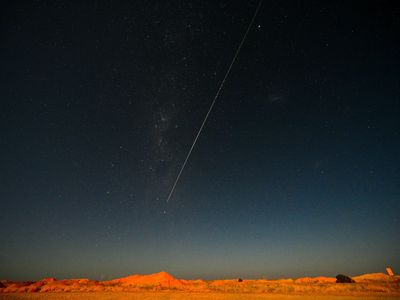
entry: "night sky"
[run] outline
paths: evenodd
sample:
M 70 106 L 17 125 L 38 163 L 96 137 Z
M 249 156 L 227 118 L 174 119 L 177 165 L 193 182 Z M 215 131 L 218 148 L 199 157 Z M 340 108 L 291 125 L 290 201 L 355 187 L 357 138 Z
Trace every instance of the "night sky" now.
M 1 78 L 0 135 L 1 166 L 0 179 L 0 279 L 33 280 L 45 277 L 107 279 L 135 273 L 151 273 L 164 270 L 179 278 L 270 278 L 383 272 L 388 264 L 400 273 L 400 41 L 400 2 L 393 1 L 264 1 L 223 89 L 214 107 L 170 201 L 165 201 L 181 166 L 255 11 L 259 1 L 38 1 L 9 3 L 1 8 L 0 74 Z

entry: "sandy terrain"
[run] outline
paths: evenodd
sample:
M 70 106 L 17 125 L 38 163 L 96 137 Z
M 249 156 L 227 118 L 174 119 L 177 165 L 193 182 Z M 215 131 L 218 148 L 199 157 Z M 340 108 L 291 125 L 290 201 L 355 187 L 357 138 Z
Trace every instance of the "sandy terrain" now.
M 4 294 L 0 295 L 0 299 L 9 300 L 22 300 L 26 299 L 33 300 L 76 300 L 80 299 L 95 300 L 167 300 L 229 300 L 242 300 L 246 299 L 253 300 L 360 300 L 358 299 L 375 300 L 381 299 L 388 300 L 398 300 L 400 297 L 368 296 L 359 297 L 349 296 L 321 296 L 299 295 L 277 295 L 255 294 L 241 294 L 219 293 L 205 293 L 155 292 L 149 292 L 145 293 L 141 292 L 135 293 L 124 292 L 102 293 L 81 293 L 58 293 L 36 294 L 19 293 L 17 294 Z
M 267 280 L 214 280 L 210 281 L 200 280 L 189 280 L 177 279 L 164 271 L 156 274 L 144 275 L 134 275 L 107 281 L 97 281 L 86 279 L 72 279 L 58 280 L 54 278 L 46 278 L 38 281 L 24 282 L 17 282 L 5 280 L 0 281 L 0 299 L 131 299 L 305 299 L 327 300 L 334 299 L 380 299 L 400 299 L 400 276 L 390 276 L 380 273 L 369 274 L 353 277 L 355 283 L 336 283 L 336 278 L 326 277 L 307 277 L 295 279 Z

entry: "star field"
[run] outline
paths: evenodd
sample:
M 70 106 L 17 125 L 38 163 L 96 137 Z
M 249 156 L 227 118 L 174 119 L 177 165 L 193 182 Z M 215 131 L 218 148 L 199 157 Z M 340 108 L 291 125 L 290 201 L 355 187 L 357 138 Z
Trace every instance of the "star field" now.
M 170 201 L 166 200 L 180 168 L 257 6 L 259 1 L 177 1 L 172 3 L 152 1 L 71 3 L 60 0 L 7 4 L 2 11 L 0 145 L 2 161 L 0 185 L 2 242 L 0 246 L 0 278 L 30 280 L 46 277 L 107 279 L 134 273 L 149 273 L 164 270 L 179 278 L 286 277 L 382 272 L 388 264 L 399 271 L 399 197 L 400 193 L 399 52 L 400 6 L 394 1 L 335 2 L 265 1 L 260 10 Z

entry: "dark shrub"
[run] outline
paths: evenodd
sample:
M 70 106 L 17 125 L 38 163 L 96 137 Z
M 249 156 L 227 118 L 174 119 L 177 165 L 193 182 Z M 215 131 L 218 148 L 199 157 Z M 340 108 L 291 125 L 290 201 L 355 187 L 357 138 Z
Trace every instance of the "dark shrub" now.
M 238 278 L 238 282 L 241 282 L 244 281 L 240 278 Z
M 341 274 L 340 274 L 336 276 L 336 283 L 355 283 L 355 281 L 351 278 L 345 275 Z

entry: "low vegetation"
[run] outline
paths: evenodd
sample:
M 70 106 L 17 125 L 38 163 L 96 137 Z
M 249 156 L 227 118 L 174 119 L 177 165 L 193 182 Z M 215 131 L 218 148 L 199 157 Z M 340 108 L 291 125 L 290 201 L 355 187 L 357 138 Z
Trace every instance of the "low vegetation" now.
M 56 299 L 52 295 L 57 295 L 57 299 L 63 299 L 66 293 L 81 295 L 85 293 L 98 295 L 97 299 L 119 299 L 114 297 L 125 293 L 145 295 L 149 292 L 154 295 L 158 295 L 156 299 L 162 299 L 166 295 L 179 295 L 187 293 L 191 295 L 196 295 L 197 299 L 213 299 L 208 296 L 229 295 L 241 295 L 245 294 L 249 296 L 254 295 L 267 295 L 276 297 L 284 295 L 301 296 L 310 296 L 319 295 L 344 297 L 345 296 L 371 296 L 400 297 L 400 276 L 390 276 L 380 273 L 364 275 L 352 278 L 339 274 L 337 278 L 323 277 L 275 280 L 249 280 L 241 279 L 205 281 L 201 280 L 179 280 L 162 271 L 161 273 L 146 275 L 135 275 L 108 281 L 97 281 L 86 279 L 57 280 L 53 278 L 48 278 L 35 282 L 31 281 L 25 282 L 1 281 L 0 292 L 0 299 L 26 299 Z M 103 298 L 104 295 L 112 295 L 107 298 Z M 136 298 L 123 298 L 127 300 Z

